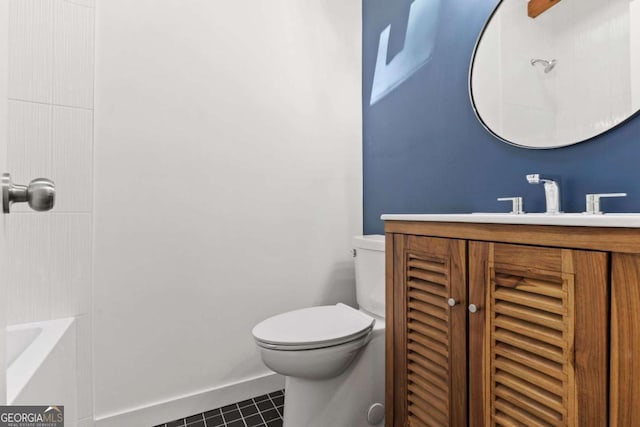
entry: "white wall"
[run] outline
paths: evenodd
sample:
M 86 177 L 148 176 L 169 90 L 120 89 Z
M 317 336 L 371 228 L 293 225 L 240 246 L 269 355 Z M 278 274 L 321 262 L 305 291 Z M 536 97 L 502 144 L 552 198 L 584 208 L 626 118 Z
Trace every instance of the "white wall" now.
M 0 2 L 0 116 L 0 170 L 6 169 L 6 139 L 8 134 L 7 117 L 8 59 L 8 2 Z M 0 403 L 6 402 L 6 376 L 5 361 L 6 307 L 6 293 L 7 281 L 6 275 L 2 274 L 0 277 Z M 7 262 L 6 253 L 6 244 L 5 217 L 3 214 L 0 223 L 0 271 L 6 271 Z
M 361 2 L 279 0 L 260 2 L 189 0 L 110 0 L 97 2 L 95 198 L 94 327 L 95 409 L 101 425 L 127 425 L 127 412 L 269 374 L 258 356 L 249 331 L 262 319 L 285 310 L 340 301 L 355 303 L 350 237 L 361 232 Z M 209 409 L 225 400 L 223 396 L 209 400 Z M 247 382 L 245 398 L 255 393 Z M 189 415 L 176 408 L 174 417 Z
M 630 76 L 636 76 L 640 75 L 640 25 L 636 24 L 640 21 L 640 1 L 637 0 L 629 2 L 629 22 L 628 26 L 630 34 L 629 53 L 631 70 L 630 71 Z M 636 111 L 640 110 L 640 81 L 637 79 L 631 79 L 631 90 L 632 110 Z
M 92 153 L 93 109 L 94 5 L 91 0 L 8 0 L 8 7 L 8 35 L 8 109 L 7 168 L 16 183 L 25 184 L 35 177 L 48 177 L 56 182 L 57 192 L 56 205 L 51 213 L 35 213 L 23 205 L 14 205 L 12 213 L 5 218 L 8 264 L 2 275 L 7 281 L 7 324 L 14 324 L 73 316 L 77 318 L 77 353 L 78 415 L 82 426 L 92 424 L 91 341 Z M 76 420 L 68 420 L 69 425 L 75 425 Z

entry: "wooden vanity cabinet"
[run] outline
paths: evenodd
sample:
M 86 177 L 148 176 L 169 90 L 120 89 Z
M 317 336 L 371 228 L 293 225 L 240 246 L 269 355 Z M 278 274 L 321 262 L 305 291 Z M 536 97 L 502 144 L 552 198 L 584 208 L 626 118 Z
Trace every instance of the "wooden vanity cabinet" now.
M 640 426 L 640 271 L 640 232 L 634 229 L 596 229 L 573 227 L 475 224 L 386 222 L 387 280 L 386 427 L 449 426 Z

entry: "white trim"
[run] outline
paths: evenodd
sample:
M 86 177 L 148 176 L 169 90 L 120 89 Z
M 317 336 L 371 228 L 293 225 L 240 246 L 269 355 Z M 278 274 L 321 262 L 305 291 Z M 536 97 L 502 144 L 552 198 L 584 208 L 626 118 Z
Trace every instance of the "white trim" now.
M 9 54 L 8 46 L 9 30 L 9 1 L 2 1 L 0 4 L 0 170 L 6 171 L 6 162 L 8 127 L 8 103 L 7 99 L 8 91 L 8 72 L 9 66 L 8 62 Z M 6 334 L 5 330 L 7 315 L 7 306 L 6 302 L 7 292 L 7 280 L 9 277 L 7 273 L 8 260 L 5 228 L 7 222 L 7 218 L 1 218 L 0 223 L 0 269 L 3 273 L 0 279 L 0 403 L 6 403 L 6 397 L 5 340 Z
M 87 418 L 85 418 L 78 420 L 78 427 L 95 427 L 95 424 L 93 418 L 89 417 Z
M 243 381 L 226 385 L 165 401 L 155 403 L 142 407 L 135 408 L 117 413 L 96 416 L 95 427 L 135 427 L 156 425 L 203 412 L 284 388 L 284 377 L 273 372 Z

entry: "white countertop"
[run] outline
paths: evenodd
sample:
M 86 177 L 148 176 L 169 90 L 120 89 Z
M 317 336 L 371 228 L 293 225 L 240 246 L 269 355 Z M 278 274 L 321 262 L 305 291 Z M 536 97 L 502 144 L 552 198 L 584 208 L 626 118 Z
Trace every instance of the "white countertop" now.
M 442 222 L 483 223 L 506 224 L 547 225 L 566 226 L 607 227 L 640 228 L 640 213 L 614 213 L 599 215 L 589 215 L 577 213 L 567 213 L 552 215 L 541 213 L 514 214 L 502 213 L 472 213 L 470 214 L 387 214 L 380 216 L 383 221 L 419 221 Z

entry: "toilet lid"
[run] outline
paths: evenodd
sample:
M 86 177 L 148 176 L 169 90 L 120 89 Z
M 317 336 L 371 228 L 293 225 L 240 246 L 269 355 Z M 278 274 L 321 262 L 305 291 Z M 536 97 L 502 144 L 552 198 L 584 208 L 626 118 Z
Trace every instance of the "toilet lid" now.
M 375 322 L 374 318 L 346 305 L 340 303 L 336 305 L 312 307 L 288 312 L 268 318 L 254 327 L 252 334 L 259 345 L 271 348 L 281 348 L 285 349 L 289 347 L 299 349 L 319 348 L 336 345 L 351 341 L 369 333 L 372 329 Z

